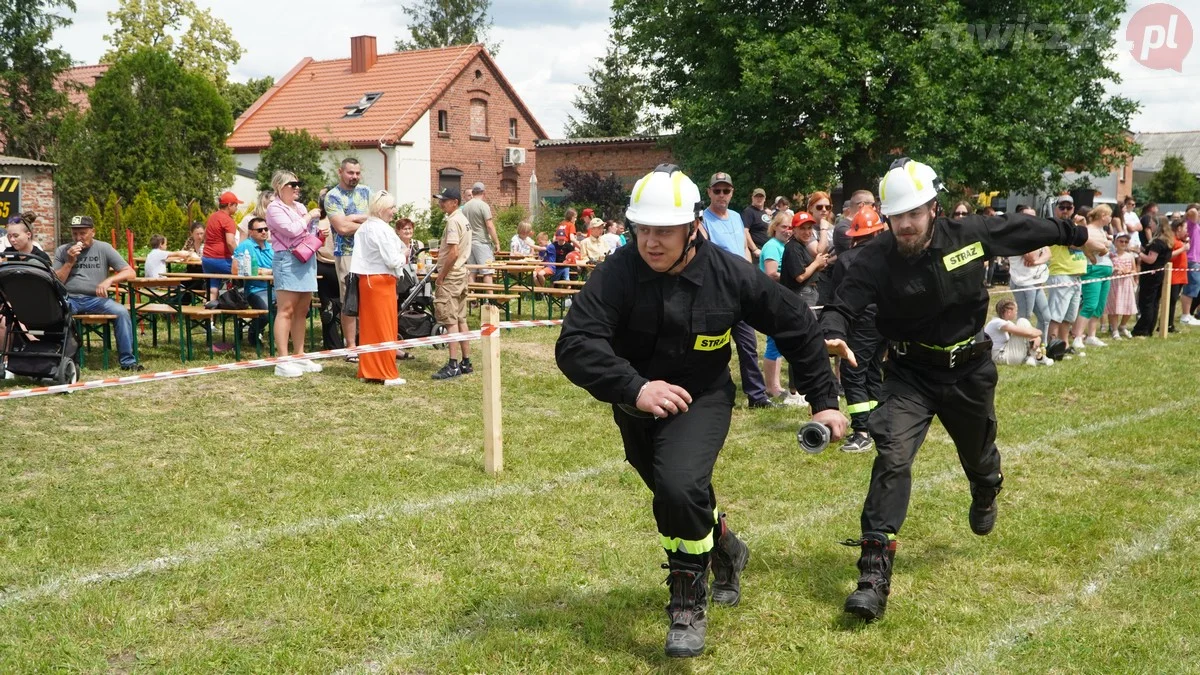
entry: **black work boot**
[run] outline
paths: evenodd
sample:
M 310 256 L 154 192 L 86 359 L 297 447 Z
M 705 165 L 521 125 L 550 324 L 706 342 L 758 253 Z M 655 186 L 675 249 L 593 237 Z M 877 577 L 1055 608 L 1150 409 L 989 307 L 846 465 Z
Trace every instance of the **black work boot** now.
M 717 525 L 714 529 L 716 541 L 711 558 L 713 577 L 711 588 L 711 596 L 714 603 L 729 606 L 736 606 L 740 600 L 740 574 L 750 560 L 748 546 L 728 527 L 725 514 L 721 514 Z
M 666 608 L 670 623 L 666 637 L 665 652 L 668 657 L 696 657 L 703 652 L 707 625 L 706 608 L 706 587 L 708 567 L 707 554 L 702 564 L 690 563 L 669 554 L 669 563 L 663 567 L 671 570 L 665 583 L 670 587 L 670 600 Z
M 864 533 L 861 540 L 857 542 L 851 540 L 843 543 L 847 545 L 861 545 L 861 554 L 857 565 L 860 572 L 857 588 L 847 599 L 844 606 L 845 611 L 869 622 L 879 619 L 884 615 L 890 590 L 890 583 L 897 541 L 888 538 L 888 534 L 877 532 Z
M 997 514 L 996 497 L 1001 490 L 1001 486 L 985 487 L 971 483 L 972 502 L 969 511 L 969 524 L 974 533 L 981 536 L 989 534 L 993 530 Z

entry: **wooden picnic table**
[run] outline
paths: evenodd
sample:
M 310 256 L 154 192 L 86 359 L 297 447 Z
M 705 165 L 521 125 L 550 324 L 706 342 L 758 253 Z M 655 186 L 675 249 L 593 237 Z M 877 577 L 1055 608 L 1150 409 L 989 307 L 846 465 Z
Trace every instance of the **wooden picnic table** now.
M 169 278 L 181 278 L 218 280 L 241 281 L 261 281 L 271 283 L 273 282 L 273 276 L 260 274 L 255 276 L 242 276 L 230 274 L 206 273 L 180 273 L 168 272 L 164 275 Z
M 140 315 L 149 315 L 152 321 L 156 321 L 157 316 L 169 316 L 177 320 L 180 328 L 180 350 L 181 362 L 185 361 L 185 322 L 182 311 L 183 299 L 190 290 L 181 286 L 192 279 L 190 275 L 178 274 L 169 277 L 151 278 L 134 278 L 123 282 L 128 290 L 129 303 L 133 332 L 133 348 L 135 359 L 139 353 L 138 327 Z M 152 345 L 157 345 L 156 324 L 152 330 Z

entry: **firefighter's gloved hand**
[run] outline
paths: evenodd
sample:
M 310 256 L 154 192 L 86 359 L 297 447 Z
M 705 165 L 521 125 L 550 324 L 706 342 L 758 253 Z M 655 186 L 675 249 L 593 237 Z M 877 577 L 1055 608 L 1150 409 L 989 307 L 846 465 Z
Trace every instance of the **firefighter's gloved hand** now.
M 812 420 L 823 424 L 829 428 L 831 436 L 831 441 L 837 441 L 843 438 L 849 425 L 849 421 L 841 411 L 836 409 L 827 409 L 813 414 Z
M 640 391 L 636 404 L 637 409 L 651 414 L 658 418 L 664 418 L 670 415 L 686 412 L 692 399 L 685 388 L 660 380 L 648 382 Z
M 824 340 L 829 355 L 839 357 L 846 361 L 853 367 L 858 365 L 854 354 L 845 341 L 840 339 Z

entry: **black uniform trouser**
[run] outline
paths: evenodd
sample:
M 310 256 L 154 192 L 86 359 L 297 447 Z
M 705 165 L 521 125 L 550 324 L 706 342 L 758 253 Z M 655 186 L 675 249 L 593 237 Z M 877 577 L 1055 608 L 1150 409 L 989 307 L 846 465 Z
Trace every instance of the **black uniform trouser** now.
M 750 402 L 767 401 L 765 382 L 758 364 L 757 341 L 757 336 L 753 328 L 744 322 L 738 322 L 731 329 L 733 339 L 738 355 L 739 369 L 742 383 L 742 387 Z
M 911 467 L 917 451 L 924 441 L 933 416 L 937 415 L 955 444 L 963 470 L 970 481 L 981 486 L 994 487 L 1001 483 L 1001 457 L 995 444 L 996 428 L 994 398 L 997 370 L 991 359 L 985 357 L 963 367 L 956 380 L 940 383 L 922 371 L 923 366 L 910 366 L 898 363 L 904 357 L 888 360 L 881 405 L 872 413 L 869 426 L 876 445 L 877 454 L 872 470 L 870 485 L 861 517 L 861 531 L 897 534 L 905 520 L 911 492 Z
M 1133 335 L 1147 336 L 1152 335 L 1159 321 L 1158 312 L 1159 303 L 1163 286 L 1163 273 L 1145 275 L 1140 278 L 1136 299 L 1137 300 L 1138 318 L 1132 330 Z
M 853 431 L 866 433 L 872 409 L 879 403 L 883 384 L 882 373 L 883 358 L 887 348 L 887 343 L 878 332 L 872 316 L 869 320 L 860 319 L 854 322 L 847 333 L 847 343 L 855 355 L 858 362 L 858 366 L 851 366 L 847 360 L 840 360 L 841 378 Z
M 627 459 L 653 493 L 653 511 L 664 548 L 695 554 L 707 553 L 712 548 L 715 519 L 716 499 L 712 484 L 712 475 L 715 463 L 728 433 L 735 393 L 732 381 L 694 398 L 687 412 L 660 420 L 633 416 L 614 405 L 614 419 L 621 432 Z

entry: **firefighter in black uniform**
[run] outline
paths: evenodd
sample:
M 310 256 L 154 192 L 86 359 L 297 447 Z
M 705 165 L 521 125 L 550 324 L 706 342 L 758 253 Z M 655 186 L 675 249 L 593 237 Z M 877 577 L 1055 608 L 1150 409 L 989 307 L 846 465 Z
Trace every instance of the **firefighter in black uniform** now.
M 875 447 L 869 433 L 869 419 L 872 411 L 877 407 L 882 388 L 882 366 L 888 343 L 881 338 L 875 324 L 876 307 L 871 303 L 848 327 L 846 341 L 858 360 L 856 366 L 844 361 L 840 363 L 841 380 L 851 421 L 851 430 L 840 450 L 854 454 L 868 452 Z M 862 208 L 855 216 L 846 232 L 851 245 L 838 255 L 831 277 L 833 288 L 837 288 L 866 245 L 886 230 L 886 225 L 873 207 Z
M 742 260 L 695 236 L 702 206 L 698 187 L 673 165 L 661 165 L 635 184 L 626 216 L 635 233 L 636 245 L 621 247 L 593 272 L 569 311 L 556 346 L 556 362 L 566 377 L 601 401 L 611 403 L 629 462 L 654 494 L 653 509 L 662 546 L 667 550 L 670 592 L 666 654 L 679 657 L 700 655 L 704 647 L 710 557 L 714 578 L 711 591 L 714 603 L 736 605 L 740 598 L 740 574 L 749 559 L 748 549 L 719 514 L 711 481 L 714 466 L 729 429 L 735 391 L 728 367 L 732 326 L 743 320 L 760 332 L 774 336 L 781 352 L 800 370 L 800 390 L 808 396 L 814 419 L 827 425 L 835 439 L 844 435 L 848 420 L 839 412 L 836 388 L 826 350 L 854 359 L 842 340 L 826 343 L 811 312 L 796 297 Z
M 1046 245 L 1069 245 L 1100 253 L 1108 249 L 1103 232 L 1090 236 L 1088 229 L 1060 220 L 1045 220 L 1027 216 L 990 217 L 970 216 L 955 222 L 938 215 L 937 196 L 941 184 L 930 166 L 904 158 L 894 163 L 879 185 L 883 214 L 889 217 L 891 230 L 863 248 L 821 316 L 826 338 L 843 339 L 848 325 L 872 303 L 877 305 L 876 324 L 882 337 L 890 342 L 882 400 L 871 416 L 869 426 L 877 451 L 861 519 L 862 539 L 846 543 L 861 547 L 858 584 L 845 603 L 845 611 L 869 621 L 881 617 L 886 609 L 898 532 L 903 524 L 910 498 L 912 462 L 936 414 L 951 437 L 971 487 L 972 500 L 967 519 L 974 534 L 985 535 L 992 531 L 996 516 L 995 500 L 1002 483 L 1000 456 L 995 444 L 994 391 L 998 375 L 990 356 L 991 341 L 975 339 L 987 317 L 988 299 L 984 282 L 984 262 L 995 256 L 1019 255 Z

